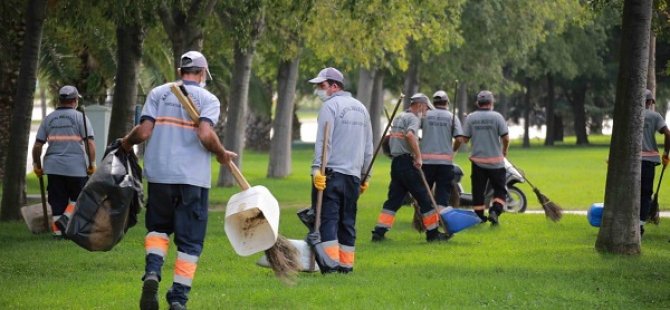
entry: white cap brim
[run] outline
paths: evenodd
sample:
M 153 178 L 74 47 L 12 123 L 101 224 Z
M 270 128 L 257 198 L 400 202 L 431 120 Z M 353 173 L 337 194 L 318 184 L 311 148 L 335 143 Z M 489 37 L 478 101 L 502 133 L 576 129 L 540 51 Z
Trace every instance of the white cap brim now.
M 322 77 L 317 77 L 312 79 L 311 79 L 308 81 L 309 83 L 318 84 L 323 82 L 327 80 L 326 78 Z

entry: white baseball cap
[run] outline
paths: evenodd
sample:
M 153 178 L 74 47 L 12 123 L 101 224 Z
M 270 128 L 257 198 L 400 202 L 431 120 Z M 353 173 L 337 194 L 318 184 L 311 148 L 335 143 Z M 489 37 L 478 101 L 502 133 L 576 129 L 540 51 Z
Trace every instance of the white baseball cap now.
M 206 70 L 207 74 L 209 80 L 213 80 L 211 74 L 208 68 L 208 64 L 206 59 L 204 55 L 197 51 L 189 51 L 181 56 L 180 61 L 180 68 L 203 68 Z
M 341 83 L 344 83 L 344 78 L 342 73 L 338 70 L 332 67 L 329 67 L 322 69 L 316 77 L 308 81 L 309 83 L 318 84 L 323 82 L 327 80 L 332 80 L 337 81 Z

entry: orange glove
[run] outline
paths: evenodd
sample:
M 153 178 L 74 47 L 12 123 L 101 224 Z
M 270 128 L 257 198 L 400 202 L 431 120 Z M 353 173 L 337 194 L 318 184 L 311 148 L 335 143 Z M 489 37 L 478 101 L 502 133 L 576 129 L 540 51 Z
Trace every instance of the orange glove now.
M 94 166 L 89 166 L 87 169 L 87 175 L 89 175 L 89 176 L 93 174 L 96 170 L 96 167 Z
M 369 186 L 369 182 L 366 181 L 366 182 L 361 183 L 360 188 L 360 194 L 362 194 L 366 191 Z
M 662 162 L 663 166 L 667 166 L 670 161 L 670 158 L 667 153 L 666 155 L 665 152 L 662 156 Z
M 41 168 L 35 167 L 34 165 L 33 170 L 36 176 L 41 177 L 44 175 L 43 169 Z
M 322 175 L 319 170 L 314 170 L 313 175 L 313 183 L 316 189 L 320 191 L 323 191 L 326 187 L 326 176 Z

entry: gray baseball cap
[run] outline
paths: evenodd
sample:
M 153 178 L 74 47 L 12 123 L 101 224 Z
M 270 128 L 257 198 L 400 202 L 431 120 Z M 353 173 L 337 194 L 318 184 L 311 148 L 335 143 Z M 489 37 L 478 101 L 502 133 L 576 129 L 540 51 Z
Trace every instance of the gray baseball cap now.
M 78 91 L 76 87 L 69 85 L 67 85 L 62 87 L 59 91 L 59 99 L 62 100 L 70 100 L 80 98 L 82 98 Z
M 477 96 L 477 102 L 481 104 L 482 103 L 492 103 L 494 102 L 494 98 L 493 93 L 487 90 L 482 90 L 484 91 L 480 91 Z
M 447 93 L 443 90 L 439 90 L 433 94 L 433 101 L 434 103 L 443 102 L 450 103 L 449 97 L 448 97 Z
M 425 94 L 421 93 L 416 93 L 410 98 L 412 103 L 416 102 L 419 103 L 423 103 L 427 104 L 428 108 L 432 110 L 432 109 L 436 109 L 434 107 L 427 96 Z
M 181 56 L 180 61 L 180 68 L 203 68 L 206 70 L 207 74 L 209 80 L 213 80 L 211 74 L 208 68 L 208 64 L 206 59 L 204 55 L 197 51 L 189 51 Z
M 644 93 L 645 97 L 645 101 L 649 101 L 650 100 L 654 102 L 655 104 L 655 99 L 653 94 L 650 89 L 646 89 Z
M 327 80 L 332 80 L 337 81 L 341 83 L 344 83 L 344 78 L 342 73 L 338 70 L 332 67 L 329 67 L 322 69 L 316 77 L 308 81 L 309 83 L 318 84 L 323 82 Z

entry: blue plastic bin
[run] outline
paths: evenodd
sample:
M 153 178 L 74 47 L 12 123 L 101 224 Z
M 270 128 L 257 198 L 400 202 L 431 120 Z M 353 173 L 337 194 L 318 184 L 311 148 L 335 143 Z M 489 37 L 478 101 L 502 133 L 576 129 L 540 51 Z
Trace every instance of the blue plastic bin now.
M 451 207 L 448 207 L 441 210 L 440 215 L 443 221 L 447 224 L 448 228 L 448 232 L 453 234 L 478 224 L 482 222 L 480 219 L 474 212 L 466 210 L 455 209 Z
M 587 212 L 587 218 L 591 226 L 596 227 L 600 227 L 601 225 L 604 206 L 604 204 L 602 203 L 593 203 Z

